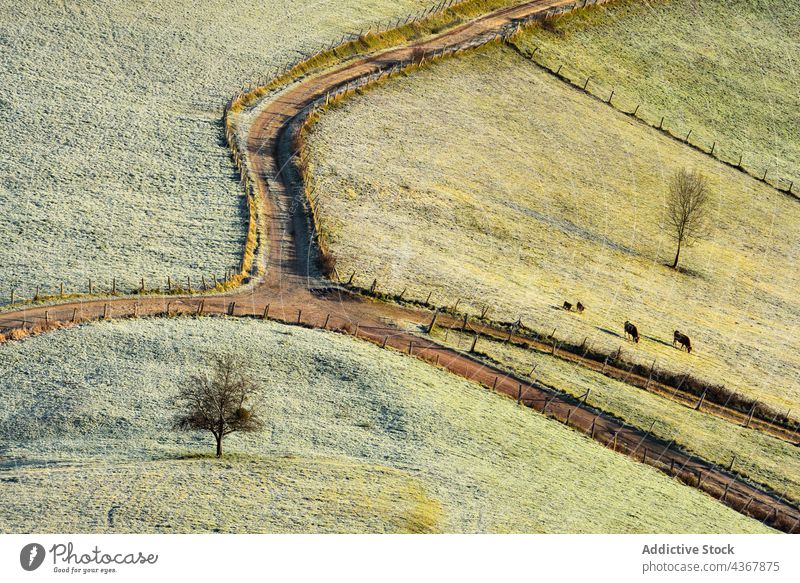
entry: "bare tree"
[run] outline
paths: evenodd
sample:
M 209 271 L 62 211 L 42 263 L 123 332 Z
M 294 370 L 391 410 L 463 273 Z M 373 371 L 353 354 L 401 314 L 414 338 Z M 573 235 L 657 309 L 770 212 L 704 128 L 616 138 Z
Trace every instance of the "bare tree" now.
M 688 247 L 698 240 L 708 237 L 709 196 L 706 177 L 697 170 L 688 170 L 684 168 L 675 172 L 671 179 L 667 201 L 664 225 L 664 231 L 678 244 L 672 268 L 677 268 L 682 247 Z
M 183 410 L 175 422 L 175 428 L 183 430 L 206 430 L 212 433 L 216 441 L 216 457 L 222 457 L 222 442 L 224 437 L 235 432 L 256 432 L 264 426 L 257 409 L 263 393 L 262 388 L 248 375 L 245 362 L 236 356 L 227 354 L 213 357 L 213 369 L 211 375 L 202 375 L 192 376 L 180 391 L 178 400 Z

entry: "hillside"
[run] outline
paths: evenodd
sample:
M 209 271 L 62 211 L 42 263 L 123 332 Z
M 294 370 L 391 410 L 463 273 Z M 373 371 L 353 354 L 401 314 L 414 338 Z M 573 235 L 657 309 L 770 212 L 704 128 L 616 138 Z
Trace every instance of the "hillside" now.
M 604 96 L 615 89 L 615 103 L 631 111 L 639 104 L 641 115 L 656 125 L 664 115 L 664 125 L 682 137 L 691 129 L 693 140 L 709 150 L 715 141 L 717 154 L 736 163 L 742 153 L 744 165 L 759 174 L 768 169 L 770 175 L 800 182 L 800 85 L 797 72 L 800 49 L 800 4 L 795 0 L 764 1 L 760 0 L 653 0 L 621 0 L 554 20 L 551 25 L 530 30 L 516 42 L 528 55 L 538 46 L 537 57 L 555 66 L 563 64 L 563 72 L 581 83 L 591 75 L 591 88 Z
M 414 359 L 328 332 L 292 328 L 266 322 L 202 318 L 111 322 L 89 325 L 0 346 L 0 373 L 4 380 L 4 407 L 0 412 L 0 476 L 5 497 L 0 514 L 0 531 L 156 532 L 762 532 L 766 529 L 705 495 L 491 392 Z M 267 386 L 267 427 L 262 433 L 228 437 L 224 459 L 209 458 L 213 445 L 208 435 L 172 431 L 173 397 L 188 374 L 203 370 L 205 356 L 221 350 L 247 355 L 256 377 Z
M 109 289 L 115 276 L 120 290 L 136 289 L 142 276 L 150 287 L 165 286 L 167 275 L 178 281 L 224 275 L 226 269 L 239 267 L 247 224 L 247 208 L 224 141 L 220 120 L 225 102 L 245 84 L 272 76 L 286 65 L 362 27 L 432 5 L 424 0 L 328 0 L 306 4 L 283 0 L 243 0 L 66 2 L 51 0 L 34 3 L 0 0 L 0 82 L 4 88 L 0 103 L 0 141 L 5 145 L 0 166 L 0 203 L 5 217 L 0 226 L 0 305 L 9 301 L 12 288 L 18 297 L 32 297 L 37 285 L 43 293 L 54 293 L 64 281 L 67 292 L 87 291 L 90 277 L 95 289 Z
M 518 319 L 548 336 L 555 330 L 557 338 L 612 353 L 621 347 L 626 359 L 715 382 L 785 410 L 800 405 L 800 340 L 795 332 L 800 320 L 797 223 L 800 211 L 796 201 L 659 133 L 558 81 L 508 48 L 494 48 L 436 64 L 413 75 L 394 80 L 329 110 L 309 133 L 308 158 L 322 214 L 323 232 L 337 257 L 339 273 L 368 288 L 376 277 L 379 290 L 424 300 L 430 292 L 433 304 L 479 312 L 488 305 L 490 318 L 512 322 Z M 712 237 L 683 253 L 681 273 L 668 268 L 676 251 L 661 227 L 669 176 L 682 167 L 696 168 L 707 176 L 712 197 Z M 692 355 L 672 347 L 672 335 L 677 328 L 693 339 Z M 623 322 L 636 322 L 644 339 L 638 345 L 624 341 Z M 565 300 L 588 306 L 581 316 L 559 309 Z

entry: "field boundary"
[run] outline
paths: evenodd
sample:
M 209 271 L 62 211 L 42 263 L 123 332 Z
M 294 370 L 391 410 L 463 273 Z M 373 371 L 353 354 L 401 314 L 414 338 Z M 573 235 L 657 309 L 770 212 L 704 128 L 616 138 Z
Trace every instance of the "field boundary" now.
M 426 54 L 443 56 L 495 40 L 520 28 L 522 24 L 580 7 L 581 1 L 569 3 L 558 0 L 535 0 L 492 12 L 447 32 L 352 62 L 338 70 L 306 78 L 264 108 L 250 127 L 246 151 L 267 219 L 266 277 L 253 286 L 214 296 L 160 296 L 84 301 L 0 313 L 0 328 L 24 336 L 90 320 L 159 315 L 209 315 L 246 316 L 275 320 L 288 324 L 350 332 L 352 336 L 405 352 L 506 395 L 561 422 L 616 450 L 715 496 L 731 508 L 785 532 L 794 532 L 800 523 L 800 511 L 795 503 L 776 493 L 741 480 L 715 465 L 687 454 L 645 432 L 576 404 L 574 400 L 540 385 L 518 379 L 497 368 L 400 328 L 409 325 L 424 326 L 431 320 L 431 312 L 367 300 L 321 278 L 315 273 L 320 260 L 313 246 L 316 236 L 306 209 L 307 199 L 297 197 L 292 175 L 282 170 L 296 158 L 291 146 L 296 121 L 309 113 L 314 105 L 339 90 L 352 91 L 361 80 L 396 67 L 422 64 Z
M 373 320 L 355 322 L 351 315 L 326 312 L 332 306 L 323 304 L 312 309 L 289 309 L 284 305 L 272 310 L 269 303 L 263 308 L 216 296 L 208 301 L 197 298 L 155 298 L 147 302 L 129 302 L 124 305 L 115 305 L 113 315 L 110 304 L 95 303 L 88 313 L 83 312 L 75 324 L 104 320 L 146 317 L 231 317 L 269 320 L 283 324 L 340 333 L 409 355 L 477 383 L 580 432 L 609 448 L 648 465 L 685 484 L 705 492 L 737 511 L 787 533 L 800 532 L 800 509 L 797 503 L 763 485 L 757 484 L 718 465 L 685 451 L 673 441 L 668 442 L 584 403 L 579 399 L 549 386 L 522 377 L 482 361 L 475 355 L 442 345 L 428 338 Z M 316 290 L 317 294 L 347 302 L 348 291 L 329 288 Z M 64 328 L 60 318 L 54 318 L 49 325 L 39 324 L 40 332 Z M 160 306 L 155 303 L 157 299 L 163 300 Z
M 474 335 L 476 340 L 482 337 L 506 343 L 541 354 L 546 354 L 581 366 L 632 386 L 669 399 L 685 406 L 761 432 L 800 447 L 800 421 L 790 416 L 791 410 L 784 413 L 771 406 L 731 391 L 721 385 L 712 385 L 689 375 L 658 369 L 654 363 L 649 367 L 622 359 L 622 349 L 609 353 L 594 351 L 587 337 L 581 345 L 558 339 L 554 331 L 549 335 L 525 324 L 520 320 L 513 322 L 504 322 L 488 319 L 488 309 L 479 315 L 457 310 L 460 299 L 454 306 L 441 306 L 430 302 L 432 293 L 424 300 L 405 296 L 405 292 L 395 295 L 379 291 L 377 278 L 368 289 L 354 284 L 355 271 L 349 279 L 339 284 L 354 293 L 383 301 L 429 309 L 438 314 L 451 316 L 451 321 L 437 319 L 438 326 Z
M 586 78 L 583 84 L 576 80 L 566 75 L 566 67 L 562 65 L 554 68 L 535 56 L 540 52 L 539 47 L 535 47 L 532 53 L 528 53 L 516 44 L 513 40 L 505 39 L 505 44 L 523 58 L 572 88 L 604 104 L 651 129 L 655 130 L 679 143 L 705 155 L 728 167 L 739 171 L 753 179 L 770 187 L 776 191 L 786 195 L 800 202 L 800 193 L 794 192 L 795 180 L 782 177 L 768 179 L 769 167 L 761 173 L 743 165 L 745 153 L 741 153 L 737 161 L 726 159 L 721 156 L 716 148 L 718 141 L 714 140 L 710 148 L 699 143 L 690 141 L 694 129 L 690 128 L 684 133 L 674 133 L 672 128 L 665 126 L 666 116 L 662 116 L 658 125 L 637 114 L 641 108 L 642 102 L 632 111 L 625 110 L 613 102 L 613 98 L 620 95 L 614 88 L 604 97 L 595 90 L 602 88 L 596 82 L 591 84 L 591 77 Z

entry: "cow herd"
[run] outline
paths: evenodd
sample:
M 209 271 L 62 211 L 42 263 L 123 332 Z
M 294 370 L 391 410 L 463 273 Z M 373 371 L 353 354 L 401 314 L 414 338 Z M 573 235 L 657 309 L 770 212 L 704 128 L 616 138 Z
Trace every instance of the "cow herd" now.
M 686 349 L 687 353 L 692 353 L 692 347 L 690 338 L 686 335 L 675 329 L 673 336 L 673 348 L 677 345 L 681 350 Z M 638 343 L 640 339 L 638 328 L 632 323 L 626 320 L 624 323 L 624 330 L 625 340 L 629 339 L 634 342 Z M 563 310 L 572 311 L 573 305 L 569 302 L 565 301 L 563 305 Z M 582 314 L 585 308 L 581 302 L 578 302 L 575 310 Z
M 677 344 L 682 349 L 686 349 L 688 353 L 691 353 L 692 349 L 690 338 L 686 335 L 677 330 L 675 330 L 673 334 L 673 348 Z M 637 327 L 632 323 L 628 321 L 625 321 L 624 326 L 625 339 L 629 338 L 638 344 L 640 338 Z

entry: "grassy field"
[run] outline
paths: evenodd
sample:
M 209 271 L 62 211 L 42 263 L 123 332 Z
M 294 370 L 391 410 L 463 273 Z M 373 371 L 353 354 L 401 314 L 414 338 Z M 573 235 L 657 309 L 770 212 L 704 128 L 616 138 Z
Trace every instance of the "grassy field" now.
M 36 286 L 53 293 L 64 280 L 68 291 L 85 291 L 91 277 L 96 288 L 110 286 L 114 276 L 127 292 L 144 276 L 151 285 L 165 285 L 168 274 L 179 281 L 222 273 L 239 265 L 247 223 L 242 191 L 223 141 L 220 119 L 224 102 L 244 84 L 269 75 L 312 51 L 366 25 L 433 5 L 427 0 L 329 0 L 303 4 L 287 0 L 216 0 L 131 3 L 119 0 L 85 3 L 47 1 L 34 3 L 0 0 L 0 82 L 4 88 L 0 103 L 0 205 L 5 215 L 0 227 L 0 303 L 8 301 L 12 287 L 18 296 L 32 296 Z
M 580 346 L 584 338 L 595 348 L 611 352 L 623 347 L 623 358 L 719 383 L 785 410 L 800 405 L 800 312 L 797 228 L 800 212 L 796 201 L 661 134 L 552 78 L 508 48 L 491 48 L 394 80 L 331 109 L 310 132 L 308 155 L 323 218 L 323 227 L 344 278 L 355 270 L 357 283 L 367 286 L 377 277 L 379 289 L 423 299 L 433 290 L 432 303 L 451 306 L 461 297 L 460 307 L 476 313 L 486 304 L 491 318 L 513 322 L 520 316 L 525 324 Z M 659 227 L 669 176 L 680 167 L 695 167 L 707 176 L 712 196 L 712 238 L 683 253 L 681 274 L 665 266 L 675 257 L 672 243 Z M 670 346 L 675 328 L 691 336 L 695 350 L 689 355 Z M 623 341 L 623 322 L 637 323 L 643 341 L 636 345 Z M 582 316 L 558 309 L 564 301 L 582 301 L 588 308 Z
M 744 165 L 759 172 L 769 169 L 770 175 L 800 181 L 800 82 L 797 72 L 800 61 L 800 3 L 793 0 L 766 2 L 759 0 L 652 0 L 621 0 L 599 8 L 581 11 L 524 35 L 517 45 L 529 53 L 539 46 L 537 57 L 565 67 L 564 72 L 582 83 L 590 75 L 595 88 L 603 87 L 606 95 L 615 88 L 615 102 L 631 110 L 641 103 L 640 114 L 656 124 L 665 116 L 665 125 L 683 136 L 691 129 L 693 137 L 708 148 L 717 140 L 717 151 L 726 159 L 737 161 L 740 153 L 744 153 Z
M 173 319 L 99 323 L 0 346 L 0 374 L 4 380 L 0 411 L 0 531 L 149 532 L 509 532 L 763 532 L 767 530 L 706 496 L 486 390 L 414 359 L 328 332 L 293 328 L 257 321 Z M 224 459 L 211 460 L 212 442 L 208 435 L 171 431 L 172 401 L 187 374 L 203 369 L 204 354 L 230 350 L 248 356 L 256 376 L 267 384 L 268 420 L 264 433 L 228 437 Z
M 726 468 L 734 460 L 734 469 L 753 482 L 764 485 L 795 500 L 800 500 L 800 461 L 796 446 L 708 414 L 696 411 L 670 400 L 615 380 L 577 365 L 511 345 L 482 338 L 477 349 L 495 362 L 499 362 L 518 374 L 526 377 L 535 365 L 534 377 L 539 381 L 580 398 L 588 390 L 587 404 L 600 410 L 608 412 L 634 426 L 645 429 L 653 428 L 652 433 L 668 442 L 672 441 L 686 450 Z M 436 337 L 457 348 L 469 349 L 473 336 L 451 331 L 446 334 L 437 330 Z

